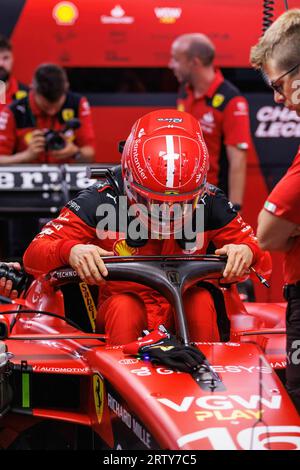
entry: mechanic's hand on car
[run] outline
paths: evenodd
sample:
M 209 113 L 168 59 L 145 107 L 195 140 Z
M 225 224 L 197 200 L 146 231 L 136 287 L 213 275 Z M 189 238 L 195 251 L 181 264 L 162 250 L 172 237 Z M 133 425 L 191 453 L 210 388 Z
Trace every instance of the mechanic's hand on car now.
M 26 151 L 27 161 L 32 161 L 37 159 L 40 153 L 44 151 L 45 149 L 45 138 L 43 132 L 37 129 L 32 132 L 31 137 L 29 141 L 28 147 Z
M 252 263 L 253 259 L 253 253 L 251 249 L 247 245 L 243 244 L 228 244 L 217 250 L 215 252 L 216 255 L 227 255 L 227 262 L 223 273 L 223 277 L 230 281 L 236 280 L 235 278 L 243 276 L 248 273 L 248 270 Z
M 8 280 L 4 277 L 3 276 L 0 280 L 0 295 L 14 299 L 18 297 L 18 293 L 17 290 L 12 290 L 12 281 Z M 12 267 L 18 270 L 22 269 L 21 268 L 20 264 L 17 262 L 12 262 L 10 263 L 5 263 L 7 266 Z
M 82 281 L 86 282 L 89 284 L 97 284 L 102 281 L 103 281 L 103 277 L 107 276 L 108 272 L 106 267 L 101 257 L 104 256 L 113 256 L 115 253 L 104 250 L 97 246 L 90 244 L 89 245 L 83 244 L 78 244 L 73 246 L 70 252 L 69 263 L 72 268 L 76 270 Z
M 79 147 L 77 146 L 72 142 L 66 139 L 65 140 L 66 144 L 64 148 L 63 149 L 49 152 L 49 154 L 53 157 L 58 161 L 68 159 L 72 157 L 78 153 L 79 149 Z

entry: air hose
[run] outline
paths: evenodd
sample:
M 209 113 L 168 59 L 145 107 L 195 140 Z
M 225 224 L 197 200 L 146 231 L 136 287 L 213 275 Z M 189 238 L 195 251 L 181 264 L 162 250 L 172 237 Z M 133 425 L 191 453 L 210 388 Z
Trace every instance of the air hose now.
M 263 0 L 263 13 L 262 32 L 263 36 L 265 32 L 269 27 L 272 23 L 274 19 L 274 7 L 275 1 L 273 0 Z
M 273 22 L 274 20 L 274 10 L 275 0 L 263 0 L 263 19 L 262 30 L 262 34 L 263 36 L 265 32 Z M 288 5 L 288 0 L 284 0 L 284 5 L 286 12 L 289 8 Z

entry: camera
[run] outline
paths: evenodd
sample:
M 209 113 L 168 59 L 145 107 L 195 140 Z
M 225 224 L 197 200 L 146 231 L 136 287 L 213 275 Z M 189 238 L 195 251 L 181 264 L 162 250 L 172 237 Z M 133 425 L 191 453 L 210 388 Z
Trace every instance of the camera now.
M 53 130 L 48 130 L 44 133 L 45 141 L 45 147 L 46 151 L 55 151 L 60 150 L 64 148 L 66 144 L 65 140 L 61 133 Z
M 45 151 L 57 151 L 61 150 L 66 146 L 66 142 L 64 136 L 64 135 L 68 130 L 72 129 L 74 130 L 79 128 L 81 124 L 79 118 L 75 118 L 66 122 L 65 126 L 61 131 L 57 131 L 50 129 L 44 132 L 45 142 Z
M 0 279 L 4 277 L 8 280 L 12 280 L 12 289 L 17 291 L 19 295 L 25 288 L 26 286 L 27 277 L 26 273 L 22 270 L 18 270 L 12 267 L 11 267 L 4 263 L 0 263 Z

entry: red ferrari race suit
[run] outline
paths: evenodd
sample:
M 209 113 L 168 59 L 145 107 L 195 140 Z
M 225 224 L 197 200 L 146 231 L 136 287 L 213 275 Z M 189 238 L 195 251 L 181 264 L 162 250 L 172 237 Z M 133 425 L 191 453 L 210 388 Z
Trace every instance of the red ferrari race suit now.
M 96 216 L 97 209 L 103 204 L 114 206 L 118 215 L 118 196 L 114 189 L 106 182 L 98 182 L 89 188 L 83 191 L 62 210 L 58 218 L 48 223 L 27 248 L 24 257 L 25 270 L 36 276 L 69 263 L 70 250 L 76 244 L 93 244 L 109 251 L 114 251 L 115 255 L 167 255 L 187 253 L 184 240 L 168 239 L 150 239 L 144 242 L 142 246 L 136 247 L 124 232 L 119 231 L 117 222 L 115 233 L 109 232 L 110 238 L 97 238 L 96 227 L 100 219 Z M 144 328 L 152 329 L 162 324 L 167 328 L 172 328 L 172 307 L 160 294 L 150 288 L 136 283 L 107 281 L 100 291 L 97 321 L 98 329 L 104 329 L 113 344 L 126 343 L 136 339 Z M 222 191 L 211 185 L 201 201 L 204 206 L 204 241 L 201 249 L 196 249 L 193 254 L 205 254 L 210 241 L 218 248 L 230 243 L 249 245 L 253 253 L 253 265 L 262 275 L 269 276 L 271 269 L 270 255 L 259 248 L 251 227 L 245 223 L 232 206 Z M 186 316 L 192 340 L 219 340 L 221 334 L 217 326 L 216 310 L 211 296 L 206 290 L 193 286 L 185 295 L 184 299 Z M 120 169 L 118 169 L 118 182 L 123 195 Z M 240 303 L 238 308 L 244 309 Z
M 300 414 L 300 311 L 300 265 L 299 261 L 300 253 L 300 238 L 298 234 L 294 240 L 289 251 L 285 252 L 284 261 L 284 277 L 285 287 L 284 291 L 285 297 L 288 302 L 286 314 L 287 348 L 287 366 L 286 371 L 287 387 L 294 402 Z M 300 213 L 299 209 L 300 199 L 300 146 L 298 153 L 286 174 L 275 187 L 264 204 L 264 209 L 278 217 L 285 219 L 295 224 L 300 225 Z

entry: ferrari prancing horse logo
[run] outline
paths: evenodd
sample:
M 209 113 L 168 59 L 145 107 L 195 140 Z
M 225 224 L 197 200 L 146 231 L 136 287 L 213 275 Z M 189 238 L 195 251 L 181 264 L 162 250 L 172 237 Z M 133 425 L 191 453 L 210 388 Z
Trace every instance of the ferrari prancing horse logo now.
M 101 422 L 103 417 L 104 401 L 104 382 L 102 378 L 99 374 L 94 374 L 93 377 L 93 389 L 94 397 L 95 409 L 99 425 Z
M 225 98 L 224 95 L 220 94 L 215 94 L 212 101 L 212 106 L 215 108 L 219 107 L 223 103 Z

